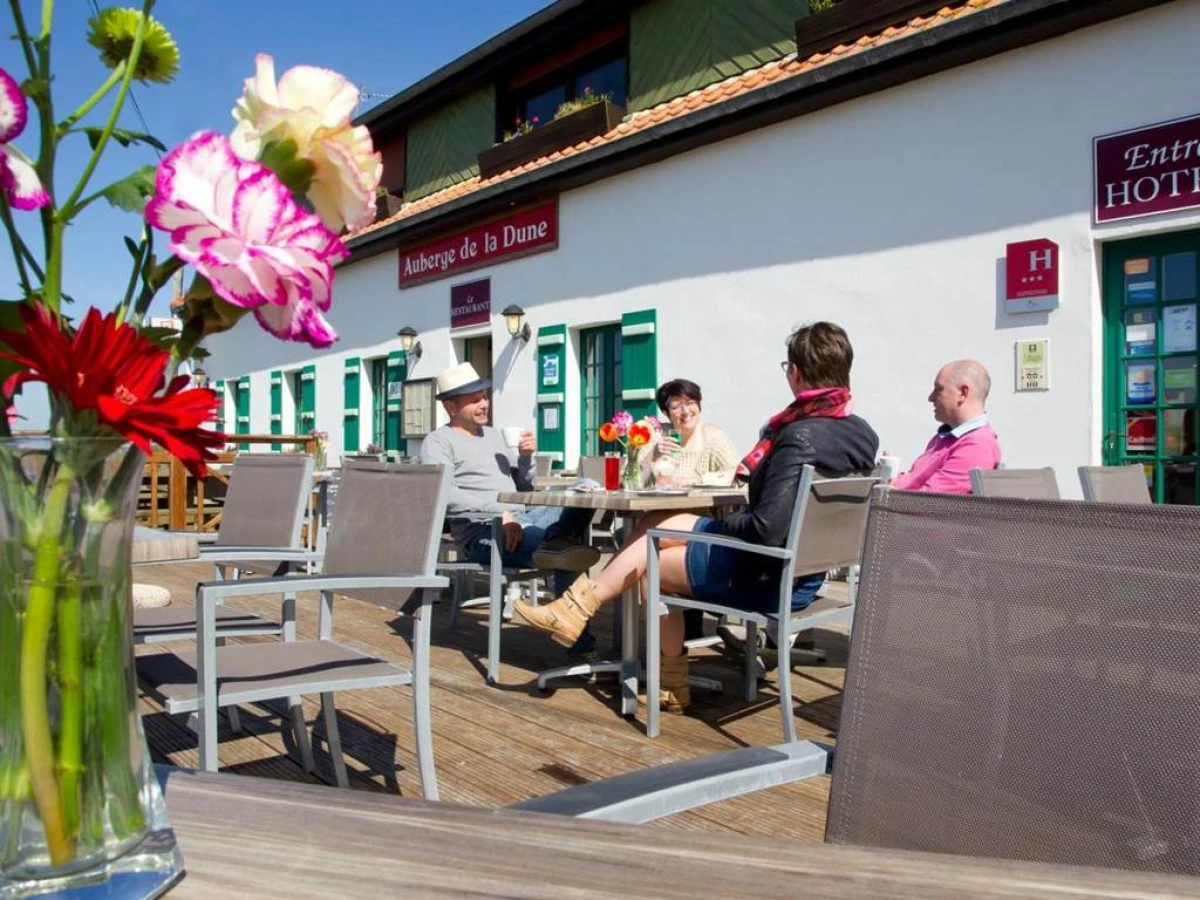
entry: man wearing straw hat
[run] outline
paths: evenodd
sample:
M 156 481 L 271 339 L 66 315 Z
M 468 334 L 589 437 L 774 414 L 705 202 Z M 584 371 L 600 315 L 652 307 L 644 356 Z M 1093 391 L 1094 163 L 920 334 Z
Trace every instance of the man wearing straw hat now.
M 593 515 L 591 510 L 547 507 L 530 509 L 497 503 L 498 492 L 533 489 L 533 456 L 536 448 L 533 433 L 523 429 L 515 449 L 507 445 L 499 429 L 488 426 L 491 381 L 480 377 L 470 362 L 453 366 L 438 374 L 436 399 L 441 401 L 450 421 L 426 437 L 422 445 L 421 462 L 446 465 L 452 476 L 446 517 L 453 537 L 471 561 L 487 566 L 490 560 L 491 542 L 490 522 L 497 516 L 502 518 L 504 543 L 500 553 L 505 567 L 552 569 L 555 573 L 555 592 L 565 591 L 577 573 L 587 571 L 599 560 L 599 551 L 581 542 Z

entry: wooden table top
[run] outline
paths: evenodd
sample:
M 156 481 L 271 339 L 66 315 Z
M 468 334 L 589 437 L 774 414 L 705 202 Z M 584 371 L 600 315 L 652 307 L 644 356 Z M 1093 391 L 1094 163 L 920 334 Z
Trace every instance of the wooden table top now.
M 132 544 L 131 557 L 132 564 L 142 564 L 178 561 L 198 558 L 200 543 L 197 536 L 185 533 L 164 531 L 135 525 Z
M 748 898 L 768 900 L 806 896 L 845 900 L 965 897 L 1047 900 L 1091 898 L 1155 900 L 1200 896 L 1200 880 L 1186 877 L 761 839 L 737 835 L 674 830 L 419 802 L 393 796 L 247 777 L 166 769 L 166 796 L 169 816 L 182 849 L 188 875 L 169 896 L 185 900 L 247 896 L 271 898 L 381 897 L 574 898 Z
M 579 492 L 567 490 L 550 490 L 501 492 L 497 498 L 500 503 L 530 506 L 534 505 L 609 510 L 620 512 L 644 512 L 670 510 L 703 510 L 721 507 L 744 505 L 747 501 L 745 489 L 727 488 L 696 490 L 681 494 L 638 493 L 622 491 L 605 491 Z

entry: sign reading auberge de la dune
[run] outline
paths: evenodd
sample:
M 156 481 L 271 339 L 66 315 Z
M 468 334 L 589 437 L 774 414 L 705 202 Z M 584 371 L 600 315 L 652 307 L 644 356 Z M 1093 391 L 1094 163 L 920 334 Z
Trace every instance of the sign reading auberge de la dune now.
M 399 288 L 406 288 L 424 282 L 442 278 L 468 270 L 555 248 L 558 240 L 557 199 L 435 240 L 399 250 Z

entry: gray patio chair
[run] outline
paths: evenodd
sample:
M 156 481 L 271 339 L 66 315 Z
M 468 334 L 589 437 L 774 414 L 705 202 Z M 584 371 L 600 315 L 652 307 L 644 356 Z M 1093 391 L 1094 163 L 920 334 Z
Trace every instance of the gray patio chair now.
M 231 568 L 235 578 L 243 571 L 282 572 L 315 558 L 301 543 L 301 530 L 312 486 L 313 457 L 299 454 L 242 454 L 234 458 L 225 505 L 215 542 L 201 547 L 199 561 L 213 563 L 216 579 L 223 579 Z M 194 639 L 197 626 L 193 604 L 171 604 L 164 607 L 134 610 L 134 643 L 150 643 Z M 289 594 L 284 600 L 280 622 L 222 607 L 217 612 L 218 637 L 282 633 L 288 640 L 294 632 L 294 599 Z
M 973 495 L 996 498 L 1031 499 L 1059 499 L 1060 496 L 1054 471 L 1050 466 L 1038 469 L 1017 469 L 999 468 L 987 470 L 981 469 L 972 469 L 970 473 Z
M 517 808 L 622 821 L 647 821 L 747 792 L 825 773 L 834 756 L 826 833 L 829 842 L 917 851 L 1199 875 L 1200 861 L 1196 811 L 1200 806 L 1200 709 L 1195 701 L 1200 659 L 1200 558 L 1195 551 L 1200 508 L 981 498 L 878 490 L 873 500 L 863 556 L 863 576 L 845 680 L 836 752 L 809 741 L 739 750 L 600 781 L 522 803 Z
M 425 798 L 438 799 L 433 759 L 429 702 L 429 660 L 431 607 L 448 579 L 435 574 L 437 551 L 448 491 L 448 477 L 441 466 L 349 462 L 343 467 L 338 506 L 331 528 L 322 573 L 204 583 L 197 585 L 198 652 L 137 657 L 139 678 L 162 698 L 168 714 L 198 712 L 200 721 L 200 768 L 217 770 L 217 708 L 314 693 L 320 694 L 328 747 L 339 787 L 348 784 L 334 704 L 335 691 L 399 685 L 412 685 L 417 757 Z M 217 646 L 216 607 L 226 597 L 319 591 L 318 633 L 315 640 Z M 410 609 L 415 620 L 411 669 L 333 640 L 333 594 L 375 604 Z
M 673 608 L 703 610 L 714 614 L 741 617 L 746 627 L 746 648 L 756 647 L 758 627 L 772 627 L 780 655 L 778 682 L 783 733 L 788 741 L 796 738 L 792 704 L 790 666 L 784 664 L 793 634 L 836 621 L 853 622 L 854 594 L 846 602 L 820 596 L 801 612 L 791 612 L 792 578 L 859 564 L 871 490 L 879 481 L 872 477 L 818 479 L 814 468 L 806 465 L 801 472 L 787 538 L 784 547 L 766 547 L 723 535 L 656 529 L 649 530 L 646 618 L 646 680 L 648 697 L 657 698 L 659 687 L 660 618 Z M 778 611 L 771 615 L 761 615 L 688 597 L 661 594 L 660 586 L 659 540 L 669 538 L 735 548 L 745 553 L 781 560 Z M 745 699 L 752 703 L 757 693 L 757 657 L 752 651 L 744 653 Z M 655 738 L 660 732 L 660 711 L 657 703 L 647 703 L 647 735 Z
M 300 454 L 240 454 L 234 458 L 215 542 L 201 546 L 199 560 L 214 564 L 214 579 L 237 578 L 247 572 L 269 572 L 279 575 L 314 558 L 301 543 L 301 531 L 312 487 L 313 457 Z M 173 603 L 158 608 L 135 608 L 133 618 L 134 643 L 141 644 L 195 639 L 197 628 L 195 606 L 190 603 Z M 220 605 L 216 611 L 218 644 L 230 637 L 257 635 L 279 635 L 285 640 L 295 639 L 295 597 L 290 593 L 283 596 L 279 618 L 271 619 Z M 292 697 L 288 704 L 305 771 L 313 771 L 312 756 L 299 697 Z M 236 706 L 226 710 L 233 731 L 242 731 Z
M 535 454 L 534 456 L 535 472 L 534 470 L 535 477 L 549 477 L 552 473 L 553 457 L 547 454 Z
M 1082 466 L 1078 468 L 1084 499 L 1090 501 L 1112 503 L 1151 503 L 1152 500 L 1143 467 L 1137 464 L 1117 467 L 1095 466 Z

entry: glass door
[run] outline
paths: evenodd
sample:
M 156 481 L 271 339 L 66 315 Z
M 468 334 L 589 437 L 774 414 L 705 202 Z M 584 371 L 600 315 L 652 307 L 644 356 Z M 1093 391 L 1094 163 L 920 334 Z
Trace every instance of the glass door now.
M 371 443 L 382 451 L 387 449 L 386 444 L 387 402 L 387 361 L 386 357 L 371 360 L 370 378 L 372 402 L 371 409 L 372 418 L 371 437 Z
M 621 329 L 619 324 L 584 330 L 580 331 L 581 435 L 581 456 L 595 456 L 607 450 L 620 449 L 613 445 L 602 445 L 598 437 L 599 427 L 621 409 Z
M 1142 464 L 1155 502 L 1194 505 L 1197 497 L 1197 370 L 1197 287 L 1200 282 L 1200 230 L 1110 244 L 1104 247 L 1105 379 L 1105 428 L 1104 461 L 1106 465 Z
M 492 349 L 492 340 L 489 335 L 465 340 L 463 346 L 463 361 L 471 364 L 480 378 L 491 380 L 493 372 Z M 487 425 L 493 425 L 493 406 L 489 403 Z

